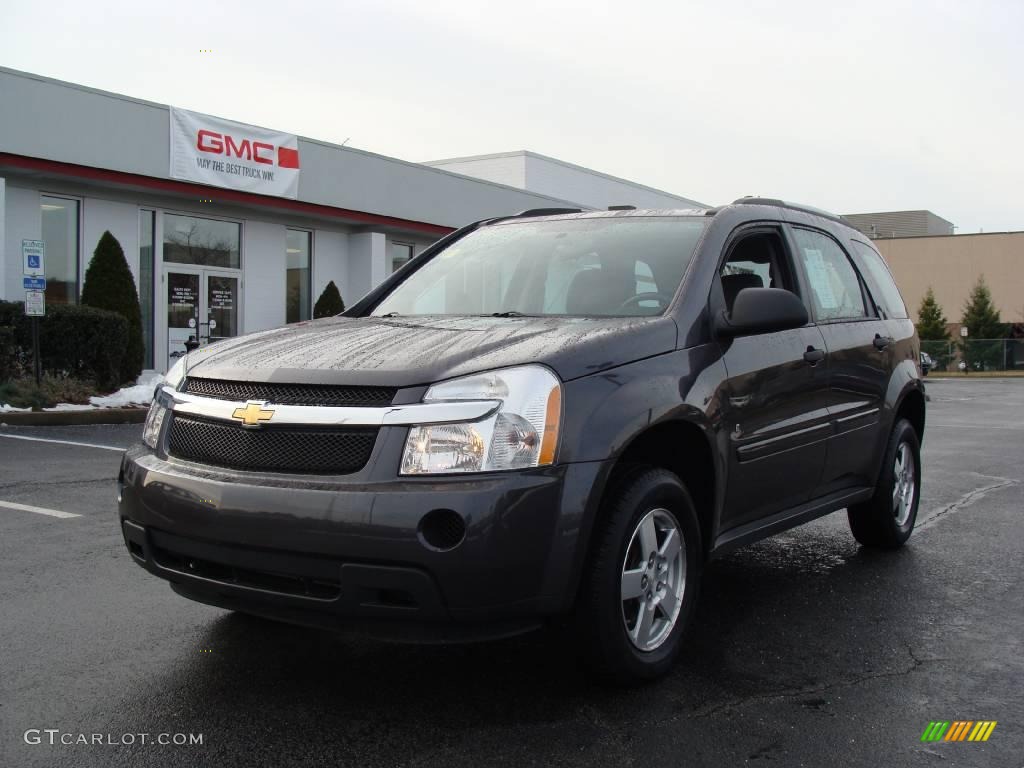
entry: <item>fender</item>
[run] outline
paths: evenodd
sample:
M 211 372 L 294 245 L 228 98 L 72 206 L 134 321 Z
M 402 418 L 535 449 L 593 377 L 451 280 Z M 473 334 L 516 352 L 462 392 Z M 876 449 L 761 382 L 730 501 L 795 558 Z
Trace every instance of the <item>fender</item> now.
M 587 483 L 568 483 L 564 492 L 585 494 L 570 519 L 560 521 L 561 537 L 552 545 L 545 575 L 545 594 L 560 596 L 561 601 L 554 611 L 568 610 L 574 600 L 589 552 L 591 538 L 599 516 L 601 501 L 617 462 L 640 437 L 654 427 L 675 423 L 686 423 L 700 430 L 707 441 L 715 472 L 713 505 L 709 539 L 713 541 L 720 517 L 724 470 L 715 443 L 720 384 L 725 376 L 717 345 L 707 344 L 649 358 L 568 382 L 564 386 L 564 402 L 571 402 L 560 445 L 560 461 L 571 462 L 570 473 L 581 473 L 585 464 Z

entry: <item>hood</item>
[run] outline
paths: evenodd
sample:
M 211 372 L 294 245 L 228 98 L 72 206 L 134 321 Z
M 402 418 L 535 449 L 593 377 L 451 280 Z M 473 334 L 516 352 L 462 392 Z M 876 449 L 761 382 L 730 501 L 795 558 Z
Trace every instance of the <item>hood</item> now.
M 507 318 L 450 316 L 406 318 L 363 317 L 355 318 L 337 317 L 303 323 L 226 340 L 197 350 L 189 355 L 188 373 L 198 377 L 263 382 L 339 384 L 402 387 L 421 385 L 476 372 L 525 363 L 543 363 L 554 369 L 564 381 L 675 349 L 677 327 L 671 318 L 600 318 L 533 317 Z

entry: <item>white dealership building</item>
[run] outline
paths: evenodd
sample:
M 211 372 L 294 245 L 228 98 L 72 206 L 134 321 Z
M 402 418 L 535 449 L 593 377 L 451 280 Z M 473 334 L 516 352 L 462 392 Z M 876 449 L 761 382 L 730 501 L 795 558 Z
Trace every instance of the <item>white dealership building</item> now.
M 148 368 L 163 371 L 190 335 L 205 341 L 309 319 L 317 296 L 332 279 L 349 305 L 441 235 L 474 220 L 534 208 L 561 207 L 596 208 L 617 204 L 667 208 L 699 207 L 694 201 L 534 153 L 515 152 L 417 164 L 0 67 L 0 299 L 24 300 L 26 274 L 46 278 L 46 304 L 77 302 L 88 261 L 103 231 L 110 230 L 121 244 L 137 284 L 143 312 Z M 30 255 L 42 251 L 43 270 L 29 268 Z

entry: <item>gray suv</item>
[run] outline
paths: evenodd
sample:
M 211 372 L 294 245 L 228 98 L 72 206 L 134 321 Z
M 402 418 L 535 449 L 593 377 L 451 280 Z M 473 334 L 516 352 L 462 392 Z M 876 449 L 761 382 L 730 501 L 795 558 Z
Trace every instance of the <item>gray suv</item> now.
M 711 557 L 844 508 L 854 536 L 865 547 L 898 548 L 912 533 L 919 499 L 925 406 L 917 336 L 886 264 L 868 239 L 833 215 L 775 200 L 747 198 L 714 210 L 584 212 L 552 208 L 477 222 L 440 240 L 340 316 L 234 338 L 192 351 L 167 374 L 148 415 L 142 442 L 125 453 L 120 474 L 119 521 L 131 558 L 186 598 L 251 614 L 404 640 L 451 641 L 507 636 L 549 624 L 568 624 L 578 632 L 581 654 L 606 678 L 631 683 L 663 675 L 677 656 L 694 612 L 703 566 Z

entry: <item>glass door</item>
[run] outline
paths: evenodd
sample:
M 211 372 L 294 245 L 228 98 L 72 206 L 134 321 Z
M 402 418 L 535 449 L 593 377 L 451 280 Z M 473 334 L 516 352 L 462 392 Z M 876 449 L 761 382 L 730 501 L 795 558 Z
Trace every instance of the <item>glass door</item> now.
M 239 334 L 239 276 L 207 270 L 176 267 L 166 272 L 168 321 L 168 368 L 187 352 L 189 343 L 203 345 Z
M 203 335 L 200 339 L 201 343 L 213 342 L 238 335 L 239 330 L 238 315 L 238 291 L 239 277 L 232 275 L 217 274 L 206 271 L 204 275 L 205 289 L 205 322 L 200 324 Z
M 201 285 L 202 273 L 198 270 L 185 270 L 177 269 L 166 271 L 167 301 L 167 333 L 168 369 L 187 352 L 186 341 L 198 339 L 199 329 Z

